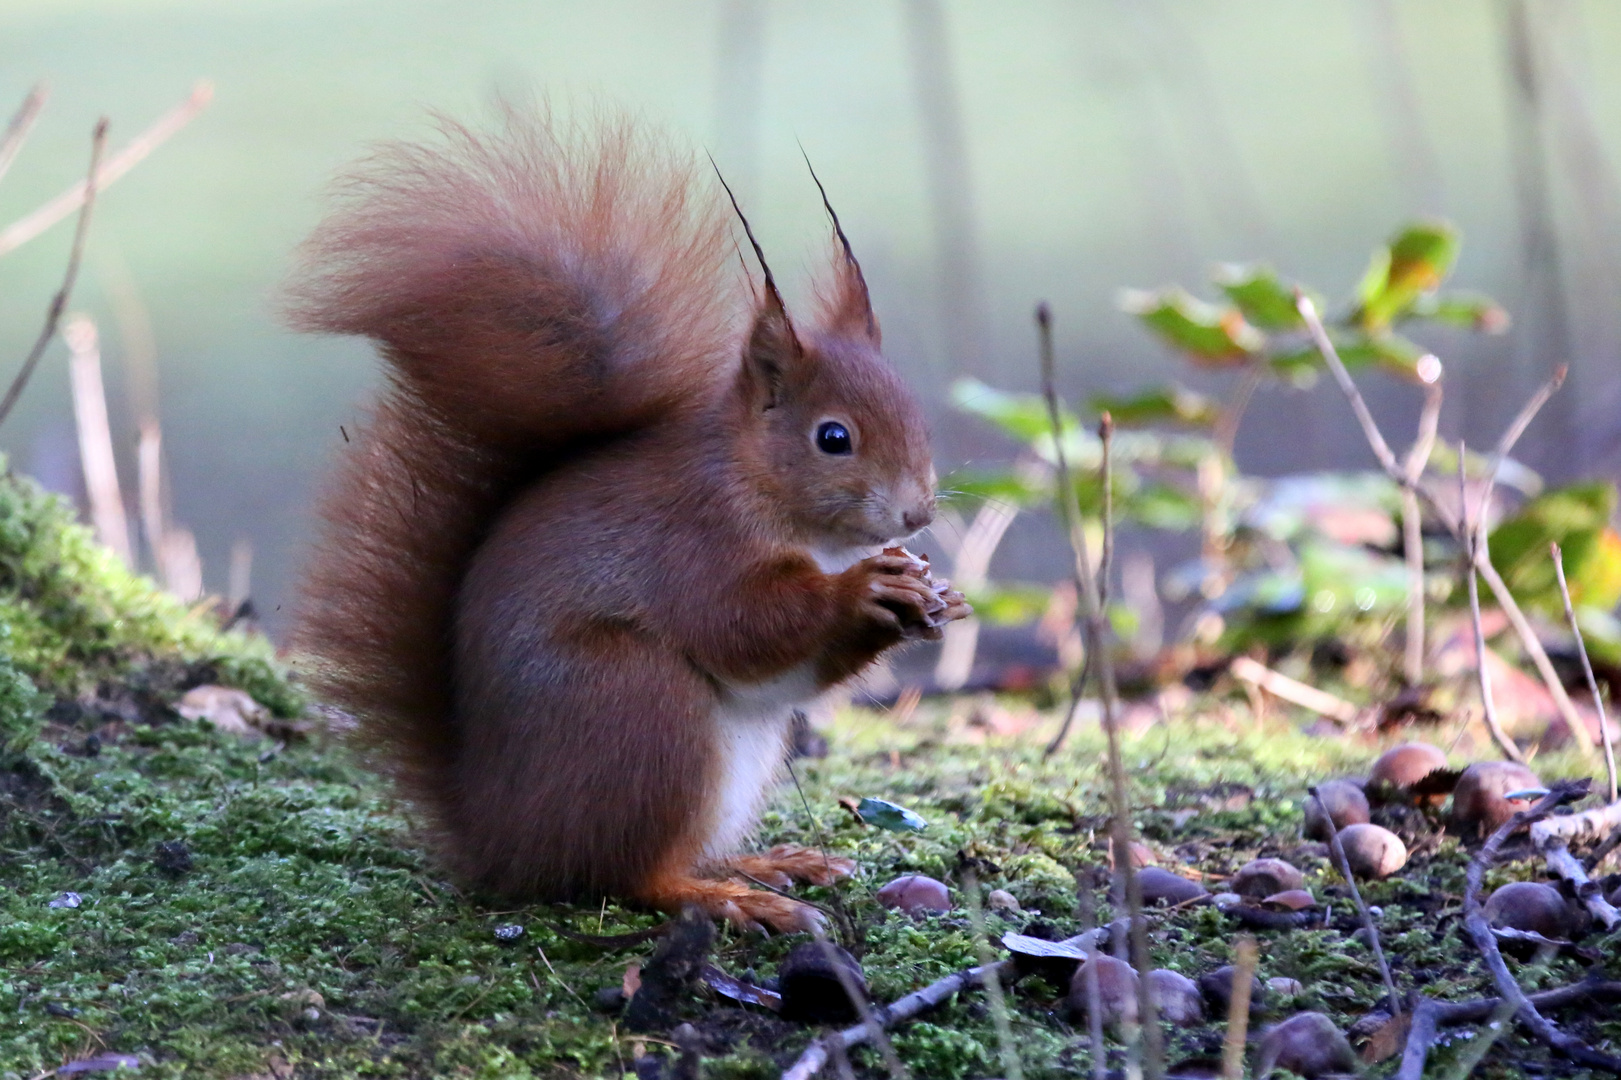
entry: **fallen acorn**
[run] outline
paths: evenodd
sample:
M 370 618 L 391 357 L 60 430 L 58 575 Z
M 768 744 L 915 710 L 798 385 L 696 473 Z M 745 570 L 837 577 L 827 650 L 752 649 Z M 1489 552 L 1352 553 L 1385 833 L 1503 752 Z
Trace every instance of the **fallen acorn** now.
M 1337 1073 L 1355 1074 L 1359 1062 L 1347 1039 L 1330 1018 L 1320 1012 L 1303 1012 L 1272 1027 L 1262 1036 L 1255 1075 L 1264 1079 L 1280 1067 L 1309 1080 Z
M 1089 960 L 1080 964 L 1071 980 L 1068 1001 L 1069 1007 L 1076 1016 L 1088 1015 L 1089 1004 L 1086 984 L 1088 968 L 1096 969 L 1098 996 L 1103 1025 L 1111 1027 L 1123 1022 L 1136 1023 L 1138 1016 L 1138 996 L 1139 982 L 1137 974 L 1130 964 L 1105 954 L 1095 953 Z
M 1175 905 L 1198 899 L 1208 895 L 1208 891 L 1199 883 L 1159 867 L 1144 867 L 1136 875 L 1144 904 L 1150 906 L 1158 904 Z
M 1197 981 L 1199 990 L 1218 1017 L 1226 1017 L 1230 1008 L 1232 989 L 1236 968 L 1231 965 L 1224 965 L 1200 977 Z M 1250 1012 L 1257 1015 L 1265 1012 L 1267 996 L 1263 982 L 1253 979 L 1250 991 Z
M 1327 842 L 1330 836 L 1328 824 L 1331 819 L 1335 830 L 1342 830 L 1351 825 L 1368 823 L 1370 819 L 1370 806 L 1362 789 L 1352 782 L 1342 779 L 1325 782 L 1316 786 L 1317 799 L 1308 795 L 1304 807 L 1304 834 L 1306 838 Z
M 1491 925 L 1498 928 L 1534 932 L 1553 939 L 1571 939 L 1581 930 L 1581 920 L 1558 889 L 1541 882 L 1513 882 L 1496 889 L 1485 902 L 1484 912 Z
M 1302 888 L 1305 878 L 1300 870 L 1283 860 L 1274 858 L 1258 858 L 1244 865 L 1232 878 L 1229 883 L 1231 890 L 1247 898 L 1256 899 L 1290 890 Z
M 911 915 L 945 912 L 952 908 L 947 887 L 940 881 L 924 875 L 906 875 L 895 879 L 878 890 L 876 897 L 880 905 Z
M 781 997 L 781 1015 L 784 1019 L 813 1024 L 848 1024 L 860 1018 L 859 1006 L 852 1001 L 845 985 L 846 980 L 864 997 L 868 991 L 863 971 L 858 961 L 843 948 L 826 941 L 803 942 L 791 951 L 779 967 L 777 989 Z
M 1446 756 L 1442 750 L 1428 743 L 1412 742 L 1393 747 L 1378 758 L 1370 769 L 1367 782 L 1370 788 L 1388 789 L 1409 787 L 1434 771 L 1448 766 Z
M 1536 774 L 1522 764 L 1504 761 L 1475 762 L 1463 771 L 1453 792 L 1452 821 L 1454 828 L 1466 838 L 1483 840 L 1509 820 L 1515 812 L 1530 807 L 1530 801 L 1505 799 L 1505 795 L 1518 791 L 1539 788 L 1543 786 Z
M 1281 997 L 1295 997 L 1301 995 L 1304 991 L 1304 985 L 1298 980 L 1283 975 L 1267 979 L 1265 984 L 1269 992 L 1276 994 Z
M 1001 889 L 991 890 L 986 899 L 987 906 L 994 911 L 1010 913 L 1018 913 L 1021 909 L 1019 902 L 1010 892 Z
M 1379 879 L 1389 876 L 1404 867 L 1408 857 L 1404 843 L 1392 832 L 1374 824 L 1360 824 L 1350 826 L 1338 835 L 1352 873 L 1358 878 Z
M 1196 1026 L 1204 1022 L 1203 1001 L 1197 984 L 1185 976 L 1169 969 L 1154 969 L 1148 975 L 1149 992 L 1159 1018 L 1176 1026 L 1185 1027 Z

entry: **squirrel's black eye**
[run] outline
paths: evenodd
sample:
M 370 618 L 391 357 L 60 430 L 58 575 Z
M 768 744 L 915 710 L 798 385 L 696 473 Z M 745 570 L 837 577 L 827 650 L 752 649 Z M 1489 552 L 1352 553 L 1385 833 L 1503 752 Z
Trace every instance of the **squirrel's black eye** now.
M 850 434 L 844 425 L 833 421 L 827 421 L 819 425 L 816 432 L 815 441 L 819 449 L 825 453 L 836 455 L 844 455 L 852 453 L 853 448 Z

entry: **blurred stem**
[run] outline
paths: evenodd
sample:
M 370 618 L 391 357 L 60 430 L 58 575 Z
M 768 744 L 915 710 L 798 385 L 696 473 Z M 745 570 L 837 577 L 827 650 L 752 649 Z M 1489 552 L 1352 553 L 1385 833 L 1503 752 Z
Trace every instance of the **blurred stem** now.
M 1422 683 L 1425 651 L 1425 583 L 1421 509 L 1415 489 L 1425 470 L 1435 442 L 1442 399 L 1441 383 L 1438 374 L 1436 380 L 1429 385 L 1420 418 L 1417 438 L 1403 465 L 1408 484 L 1402 488 L 1402 515 L 1404 551 L 1408 580 L 1408 598 L 1404 673 L 1407 686 L 1416 687 Z

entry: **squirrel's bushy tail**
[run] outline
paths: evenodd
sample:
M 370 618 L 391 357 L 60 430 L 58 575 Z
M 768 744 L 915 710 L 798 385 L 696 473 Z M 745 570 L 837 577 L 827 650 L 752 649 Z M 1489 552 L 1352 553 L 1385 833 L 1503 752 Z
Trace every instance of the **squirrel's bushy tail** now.
M 311 659 L 311 682 L 326 699 L 356 715 L 360 745 L 372 749 L 410 797 L 441 827 L 455 794 L 446 787 L 457 744 L 451 712 L 451 654 L 455 591 L 479 539 L 513 489 L 577 446 L 627 433 L 699 402 L 728 367 L 747 304 L 723 207 L 690 162 L 622 116 L 568 129 L 541 111 L 508 107 L 499 130 L 486 136 L 444 119 L 434 143 L 385 145 L 339 181 L 339 205 L 302 247 L 302 262 L 287 289 L 289 319 L 298 329 L 369 337 L 379 344 L 389 374 L 368 426 L 349 446 L 321 504 L 325 528 L 306 579 L 295 645 Z

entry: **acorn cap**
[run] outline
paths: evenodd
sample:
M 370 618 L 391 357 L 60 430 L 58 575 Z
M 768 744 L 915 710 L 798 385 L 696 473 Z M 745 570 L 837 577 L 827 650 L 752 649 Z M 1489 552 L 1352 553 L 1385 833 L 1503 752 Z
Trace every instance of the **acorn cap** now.
M 810 941 L 796 946 L 781 963 L 778 975 L 778 990 L 781 996 L 781 1014 L 784 1019 L 808 1023 L 847 1024 L 860 1018 L 859 1008 L 850 998 L 837 969 L 841 969 L 860 994 L 867 995 L 867 984 L 860 963 L 844 949 L 830 942 Z

